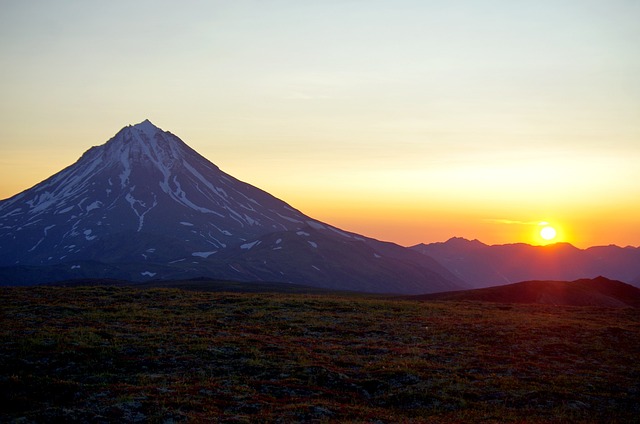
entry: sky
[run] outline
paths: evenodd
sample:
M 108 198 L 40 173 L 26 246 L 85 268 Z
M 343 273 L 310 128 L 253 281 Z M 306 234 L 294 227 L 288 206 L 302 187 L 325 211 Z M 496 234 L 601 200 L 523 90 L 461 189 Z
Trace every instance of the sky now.
M 538 231 L 547 224 L 557 229 L 557 237 L 549 242 L 569 242 L 581 248 L 596 245 L 640 246 L 640 1 L 634 0 L 388 0 L 304 2 L 289 0 L 180 1 L 0 0 L 0 200 L 13 196 L 73 163 L 91 146 L 103 144 L 124 126 L 147 120 L 176 135 L 229 174 L 267 191 L 311 216 L 344 229 L 407 246 L 463 237 L 491 244 L 518 243 L 545 244 Z

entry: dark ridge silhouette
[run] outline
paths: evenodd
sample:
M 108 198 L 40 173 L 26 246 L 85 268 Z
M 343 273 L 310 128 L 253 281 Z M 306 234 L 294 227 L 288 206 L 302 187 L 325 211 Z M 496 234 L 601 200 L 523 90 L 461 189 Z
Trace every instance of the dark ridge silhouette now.
M 640 307 L 640 289 L 625 283 L 599 276 L 593 279 L 581 279 L 573 281 L 527 281 L 501 286 L 497 286 L 479 289 L 413 296 L 409 298 L 417 300 L 474 301 L 505 303 L 521 303 L 555 305 L 611 307 Z
M 462 238 L 453 238 L 443 243 L 421 244 L 411 247 L 415 250 L 432 257 L 473 288 L 480 288 L 533 280 L 558 281 L 571 281 L 598 275 L 632 284 L 640 287 L 640 247 L 598 246 L 582 249 L 576 247 L 568 243 L 557 243 L 544 246 L 534 246 L 522 243 L 498 245 L 487 245 L 477 240 L 469 240 Z

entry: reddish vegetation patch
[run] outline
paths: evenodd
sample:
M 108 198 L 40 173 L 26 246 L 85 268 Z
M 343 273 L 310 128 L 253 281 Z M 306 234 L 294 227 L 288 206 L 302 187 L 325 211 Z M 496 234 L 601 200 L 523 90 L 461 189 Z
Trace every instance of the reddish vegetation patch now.
M 562 307 L 461 302 L 413 302 L 361 296 L 216 293 L 189 292 L 177 290 L 104 287 L 48 288 L 1 288 L 2 324 L 0 337 L 0 421 L 49 422 L 187 422 L 213 420 L 237 422 L 409 422 L 601 422 L 633 422 L 640 415 L 640 316 L 631 308 Z

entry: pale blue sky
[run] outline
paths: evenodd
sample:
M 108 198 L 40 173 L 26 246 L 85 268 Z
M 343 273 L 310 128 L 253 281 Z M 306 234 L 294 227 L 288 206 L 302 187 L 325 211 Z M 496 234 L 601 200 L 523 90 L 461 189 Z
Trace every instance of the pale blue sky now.
M 177 135 L 229 173 L 269 191 L 309 213 L 358 231 L 354 219 L 339 222 L 341 208 L 354 214 L 392 201 L 398 207 L 387 214 L 394 219 L 422 214 L 432 223 L 403 243 L 442 239 L 447 234 L 482 238 L 490 228 L 477 229 L 479 235 L 461 234 L 436 217 L 465 205 L 478 213 L 463 217 L 466 232 L 469 220 L 523 218 L 524 213 L 562 215 L 556 209 L 590 209 L 595 198 L 639 213 L 640 108 L 640 0 L 565 1 L 321 1 L 0 1 L 0 199 L 29 187 L 74 161 L 90 146 L 103 143 L 123 126 L 147 119 Z M 378 224 L 392 229 L 395 224 L 380 218 Z M 486 208 L 487 199 L 505 209 Z M 378 237 L 391 238 L 381 230 Z

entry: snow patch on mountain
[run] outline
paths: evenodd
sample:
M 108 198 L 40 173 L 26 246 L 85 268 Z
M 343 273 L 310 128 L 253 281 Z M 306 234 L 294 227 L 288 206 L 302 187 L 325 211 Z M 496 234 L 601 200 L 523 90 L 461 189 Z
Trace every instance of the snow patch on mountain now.
M 4 219 L 4 218 L 12 216 L 18 214 L 22 211 L 22 208 L 17 208 L 13 210 L 1 216 L 0 215 L 0 219 Z
M 248 243 L 242 244 L 240 247 L 241 249 L 248 250 L 261 243 L 259 240 Z
M 58 214 L 64 214 L 69 212 L 75 208 L 75 206 L 69 206 L 65 208 L 56 212 Z
M 326 229 L 326 227 L 320 223 L 316 221 L 310 221 L 310 220 L 306 223 L 313 229 L 318 230 L 322 230 Z
M 154 201 L 152 205 L 148 207 L 145 202 L 134 198 L 129 192 L 125 197 L 126 201 L 130 204 L 131 208 L 138 218 L 138 226 L 137 231 L 140 232 L 143 226 L 144 222 L 144 218 L 146 214 L 158 204 L 156 197 L 154 193 Z
M 278 216 L 279 217 L 285 220 L 293 223 L 297 223 L 301 224 L 303 221 L 293 218 L 292 217 L 283 215 L 279 213 L 276 213 Z M 288 209 L 290 209 L 289 207 Z
M 43 237 L 32 247 L 28 250 L 28 252 L 32 252 L 46 239 Z
M 102 206 L 102 202 L 100 201 L 94 201 L 94 202 L 87 206 L 85 210 L 88 212 L 92 210 L 100 208 Z
M 198 257 L 205 258 L 205 259 L 214 254 L 218 252 L 216 251 L 210 251 L 206 252 L 194 252 L 193 251 L 192 256 Z

